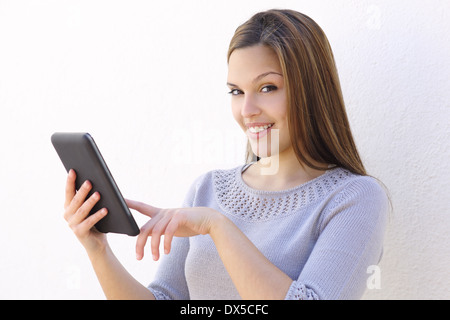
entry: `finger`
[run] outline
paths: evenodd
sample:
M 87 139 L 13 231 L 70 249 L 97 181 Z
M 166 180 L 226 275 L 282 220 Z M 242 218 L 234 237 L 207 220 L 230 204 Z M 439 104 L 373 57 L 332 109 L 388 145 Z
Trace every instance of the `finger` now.
M 143 226 L 140 230 L 140 232 L 137 238 L 136 245 L 136 256 L 137 260 L 141 260 L 144 256 L 144 248 L 146 244 L 147 240 L 152 229 L 154 223 L 153 219 L 152 219 Z
M 92 187 L 91 183 L 89 181 L 85 181 L 73 198 L 70 203 L 66 208 L 64 215 L 64 218 L 68 221 L 74 215 L 84 202 L 85 199 Z
M 65 199 L 64 208 L 66 209 L 69 205 L 76 193 L 75 182 L 76 178 L 76 174 L 74 170 L 70 168 L 67 178 L 66 186 L 65 191 Z
M 179 225 L 179 220 L 175 217 L 171 219 L 165 230 L 164 237 L 164 252 L 165 254 L 169 254 L 171 250 L 171 243 L 173 239 L 174 235 L 177 230 Z
M 138 201 L 133 200 L 125 199 L 127 206 L 131 209 L 137 210 L 139 212 L 145 215 L 153 218 L 161 209 Z
M 90 181 L 86 180 L 82 185 L 80 188 L 76 193 L 69 205 L 69 209 L 78 209 L 84 202 L 86 198 L 86 197 L 92 188 L 92 183 L 91 185 Z
M 70 219 L 69 222 L 70 225 L 75 225 L 79 224 L 85 220 L 88 215 L 97 202 L 100 200 L 100 193 L 96 192 L 90 196 Z
M 144 248 L 147 242 L 148 236 L 149 238 L 152 234 L 154 226 L 156 225 L 161 218 L 161 216 L 157 216 L 148 221 L 142 228 L 141 226 L 140 232 L 137 238 L 136 245 L 136 257 L 139 261 L 143 258 L 144 254 Z
M 153 260 L 157 261 L 159 258 L 159 249 L 161 237 L 164 233 L 169 222 L 170 222 L 170 218 L 169 218 L 165 216 L 159 221 L 155 225 L 151 233 L 151 248 Z
M 86 230 L 90 230 L 98 222 L 108 214 L 108 210 L 105 208 L 103 208 L 98 211 L 90 216 L 81 223 L 80 226 L 81 227 Z

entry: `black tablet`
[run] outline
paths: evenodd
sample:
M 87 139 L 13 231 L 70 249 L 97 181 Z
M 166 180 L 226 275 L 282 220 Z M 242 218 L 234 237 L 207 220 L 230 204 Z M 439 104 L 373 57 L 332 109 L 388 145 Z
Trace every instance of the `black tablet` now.
M 104 207 L 108 209 L 108 214 L 94 226 L 97 230 L 104 233 L 115 233 L 126 234 L 132 236 L 138 235 L 140 231 L 107 166 L 99 150 L 90 134 L 86 133 L 65 133 L 60 132 L 52 134 L 51 139 L 52 143 L 62 162 L 67 172 L 71 169 L 74 169 L 76 173 L 76 188 L 78 191 L 84 181 L 89 180 L 93 187 L 87 197 L 97 190 L 100 194 L 101 198 L 91 211 L 90 214 L 94 213 Z

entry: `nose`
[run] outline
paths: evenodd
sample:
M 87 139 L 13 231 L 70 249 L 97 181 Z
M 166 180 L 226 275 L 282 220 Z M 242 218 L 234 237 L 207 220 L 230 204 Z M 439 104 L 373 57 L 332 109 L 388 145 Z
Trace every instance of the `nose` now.
M 241 108 L 241 113 L 242 117 L 247 118 L 257 115 L 261 113 L 261 109 L 258 107 L 257 100 L 256 98 L 249 94 L 246 94 L 244 98 L 242 107 Z

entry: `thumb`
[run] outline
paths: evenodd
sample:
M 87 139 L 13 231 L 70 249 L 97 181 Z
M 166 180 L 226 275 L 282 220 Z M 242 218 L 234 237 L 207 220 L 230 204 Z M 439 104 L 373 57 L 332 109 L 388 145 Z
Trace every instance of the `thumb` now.
M 161 209 L 138 201 L 133 200 L 125 199 L 125 201 L 129 208 L 132 209 L 136 210 L 140 213 L 153 218 Z

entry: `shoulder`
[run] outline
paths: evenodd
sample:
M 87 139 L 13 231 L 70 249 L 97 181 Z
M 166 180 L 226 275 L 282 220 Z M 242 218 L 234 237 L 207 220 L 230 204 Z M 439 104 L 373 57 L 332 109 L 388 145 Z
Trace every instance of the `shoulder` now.
M 226 183 L 228 181 L 232 181 L 238 171 L 242 169 L 242 166 L 238 166 L 230 169 L 221 169 L 211 170 L 204 173 L 198 176 L 192 183 L 188 191 L 184 204 L 184 206 L 193 206 L 197 202 L 196 199 L 208 197 L 208 198 L 213 197 L 215 189 Z
M 380 181 L 373 177 L 360 175 L 351 172 L 343 168 L 338 167 L 328 171 L 323 175 L 312 181 L 312 185 L 316 186 L 318 190 L 323 190 L 323 198 L 328 202 L 328 206 L 339 203 L 360 202 L 374 201 L 383 203 L 388 199 L 386 191 Z
M 346 219 L 354 221 L 358 220 L 362 223 L 373 224 L 378 224 L 383 225 L 386 223 L 389 211 L 389 199 L 386 190 L 378 180 L 370 176 L 364 176 L 353 174 L 346 172 L 347 178 L 336 189 L 331 196 L 322 216 L 320 225 L 322 230 L 332 219 Z M 342 168 L 337 170 L 343 171 Z
M 367 206 L 371 204 L 375 204 L 382 205 L 387 204 L 388 200 L 387 192 L 379 181 L 373 177 L 369 176 L 364 176 L 352 174 L 351 178 L 346 181 L 339 189 L 339 193 L 335 199 L 336 202 L 350 202 L 355 201 L 360 202 Z
M 193 182 L 191 188 L 198 189 L 204 187 L 210 187 L 215 184 L 221 184 L 234 179 L 236 176 L 236 174 L 242 170 L 243 166 L 238 166 L 233 168 L 227 169 L 217 169 L 208 171 L 198 176 Z

